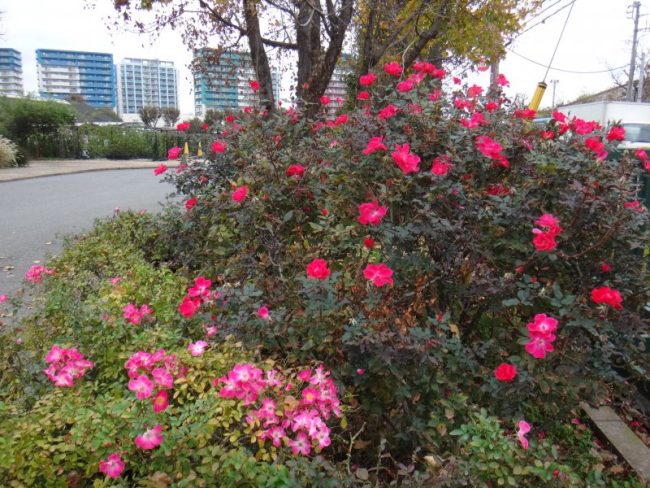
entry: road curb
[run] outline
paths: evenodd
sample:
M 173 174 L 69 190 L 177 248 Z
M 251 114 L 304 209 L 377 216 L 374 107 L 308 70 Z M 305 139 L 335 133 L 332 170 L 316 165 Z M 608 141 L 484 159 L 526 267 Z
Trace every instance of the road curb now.
M 89 172 L 120 170 L 145 169 L 153 169 L 161 163 L 157 161 L 143 161 L 126 163 L 126 161 L 122 164 L 118 161 L 113 161 L 107 164 L 84 162 L 73 162 L 72 165 L 57 168 L 56 165 L 65 165 L 66 163 L 62 161 L 48 163 L 42 163 L 38 166 L 29 166 L 18 168 L 12 168 L 0 169 L 0 183 L 46 177 Z M 179 161 L 164 161 L 165 165 L 171 168 L 178 167 Z M 45 164 L 52 165 L 52 168 L 45 166 Z

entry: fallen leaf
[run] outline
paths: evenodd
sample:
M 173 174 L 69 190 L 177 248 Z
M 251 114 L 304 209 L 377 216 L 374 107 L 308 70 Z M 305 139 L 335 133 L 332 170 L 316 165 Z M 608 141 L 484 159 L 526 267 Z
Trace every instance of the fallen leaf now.
M 458 326 L 455 324 L 449 324 L 449 328 L 452 333 L 453 334 L 458 337 L 460 336 L 460 332 Z
M 609 468 L 609 472 L 612 474 L 617 475 L 621 474 L 625 472 L 625 468 L 621 465 L 615 465 Z
M 441 463 L 433 456 L 432 455 L 428 455 L 423 457 L 428 469 L 435 474 L 441 467 Z
M 357 477 L 358 478 L 365 481 L 369 479 L 369 474 L 366 468 L 360 468 L 356 470 L 355 474 Z
M 353 448 L 356 449 L 365 449 L 370 443 L 370 441 L 367 441 L 359 439 L 353 443 Z

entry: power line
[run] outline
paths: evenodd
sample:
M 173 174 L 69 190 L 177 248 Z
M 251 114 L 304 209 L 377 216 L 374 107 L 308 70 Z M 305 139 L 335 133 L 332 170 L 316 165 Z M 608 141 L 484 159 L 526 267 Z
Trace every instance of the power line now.
M 564 0 L 556 0 L 554 3 L 535 13 L 527 22 L 528 23 L 535 19 L 545 12 L 552 8 L 563 1 Z
M 555 68 L 551 67 L 550 70 L 573 74 L 597 74 L 611 72 L 627 67 L 627 65 L 623 65 L 621 66 L 602 70 L 588 71 L 566 70 L 568 69 Z M 527 57 L 509 48 L 508 47 L 508 51 L 525 60 L 542 67 L 547 68 L 547 65 Z
M 537 26 L 546 22 L 546 21 L 554 16 L 563 10 L 573 5 L 578 0 L 573 0 L 568 3 L 547 16 L 545 18 L 529 27 L 528 27 L 517 35 L 518 38 L 520 36 Z
M 571 4 L 571 8 L 570 8 L 559 36 L 554 50 L 548 65 L 542 81 L 545 82 L 558 49 L 562 38 L 566 28 L 574 6 L 576 1 L 577 0 L 573 0 Z

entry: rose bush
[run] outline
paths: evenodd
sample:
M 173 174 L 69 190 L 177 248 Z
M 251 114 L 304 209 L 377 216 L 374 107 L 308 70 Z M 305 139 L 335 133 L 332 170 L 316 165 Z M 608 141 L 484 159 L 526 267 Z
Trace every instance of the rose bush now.
M 52 273 L 41 277 L 47 293 L 42 307 L 20 332 L 23 345 L 5 340 L 3 383 L 12 406 L 5 419 L 14 431 L 0 459 L 6 477 L 30 484 L 52 475 L 103 479 L 111 473 L 135 482 L 155 477 L 186 484 L 294 486 L 444 486 L 549 482 L 605 484 L 622 473 L 587 475 L 611 459 L 586 451 L 572 422 L 579 400 L 601 400 L 632 391 L 619 382 L 621 374 L 647 375 L 648 364 L 639 347 L 648 326 L 649 297 L 644 252 L 649 237 L 648 212 L 637 200 L 645 154 L 608 158 L 620 138 L 620 131 L 556 114 L 545 128 L 531 124 L 532 111 L 519 108 L 500 91 L 446 82 L 444 70 L 419 62 L 415 73 L 404 73 L 395 62 L 382 75 L 361 77 L 366 93 L 354 110 L 331 116 L 324 106 L 319 119 L 309 121 L 293 109 L 270 116 L 252 110 L 228 117 L 207 160 L 186 160 L 174 171 L 158 168 L 153 176 L 173 182 L 177 194 L 160 217 L 124 213 L 103 224 L 51 264 Z M 67 394 L 46 381 L 41 361 L 53 345 L 78 348 L 93 365 Z M 52 439 L 58 456 L 47 473 L 19 456 L 45 435 Z M 51 431 L 30 423 L 67 403 L 88 412 L 74 421 L 67 415 L 57 415 Z M 49 442 L 37 452 L 52 452 Z
M 624 365 L 628 373 L 646 375 L 648 365 L 638 346 L 648 325 L 648 287 L 643 251 L 648 241 L 648 211 L 635 201 L 644 169 L 637 156 L 628 154 L 613 160 L 605 158 L 617 142 L 608 128 L 556 114 L 545 128 L 532 125 L 530 110 L 520 110 L 500 92 L 443 83 L 440 73 L 428 78 L 419 73 L 409 90 L 396 91 L 392 80 L 369 87 L 370 101 L 358 100 L 357 109 L 341 116 L 312 121 L 291 110 L 272 119 L 261 114 L 240 117 L 219 135 L 229 149 L 212 160 L 192 163 L 184 172 L 167 175 L 181 193 L 199 199 L 191 215 L 169 220 L 169 239 L 177 242 L 174 265 L 214 277 L 227 302 L 211 310 L 227 330 L 293 363 L 313 358 L 338 366 L 335 373 L 361 405 L 362 411 L 354 425 L 366 424 L 366 436 L 377 442 L 385 436 L 393 451 L 409 457 L 415 448 L 444 452 L 451 444 L 445 430 L 455 428 L 466 412 L 457 399 L 481 406 L 500 417 L 523 416 L 541 429 L 575 408 L 577 399 L 604 398 Z M 593 289 L 612 287 L 622 296 L 622 309 L 601 306 L 591 299 Z M 513 382 L 492 382 L 493 370 L 506 360 L 520 372 Z M 528 330 L 537 315 L 546 314 L 558 323 L 553 333 Z M 235 204 L 229 195 L 238 187 L 247 187 L 247 199 Z M 272 313 L 273 321 L 262 320 L 253 313 L 264 303 Z M 377 265 L 393 272 L 377 282 L 366 280 L 377 275 Z M 458 414 L 446 417 L 441 399 L 459 408 Z M 612 268 L 608 273 L 600 265 L 605 259 Z M 389 66 L 391 77 L 400 74 Z
M 292 378 L 299 373 L 271 360 L 262 360 L 256 348 L 248 350 L 215 326 L 188 322 L 176 310 L 183 294 L 183 275 L 175 275 L 165 265 L 152 266 L 160 257 L 153 244 L 156 236 L 151 215 L 119 212 L 114 219 L 100 223 L 50 264 L 52 272 L 43 276 L 40 285 L 46 288 L 37 313 L 26 319 L 17 329 L 0 337 L 0 361 L 3 366 L 0 378 L 4 400 L 0 403 L 0 479 L 15 486 L 130 486 L 137 483 L 158 486 L 304 486 L 307 474 L 328 473 L 346 486 L 345 474 L 337 474 L 328 462 L 304 459 L 291 471 L 282 462 L 294 458 L 291 447 L 260 443 L 248 448 L 261 433 L 247 418 L 253 411 L 238 400 L 221 396 L 214 384 L 238 364 L 252 362 L 268 371 L 275 371 L 278 378 Z M 128 302 L 150 303 L 155 318 L 134 323 L 123 315 Z M 314 438 L 319 451 L 329 443 L 329 432 L 324 425 L 337 426 L 331 419 L 320 422 Z M 322 395 L 304 408 L 299 397 L 296 401 L 297 413 L 318 407 L 326 399 Z M 299 394 L 305 387 L 278 397 L 284 412 L 289 412 L 289 394 Z M 315 391 L 335 388 L 333 381 L 323 376 Z M 193 354 L 188 345 L 204 342 L 202 354 Z M 287 426 L 287 434 L 294 437 L 291 425 Z

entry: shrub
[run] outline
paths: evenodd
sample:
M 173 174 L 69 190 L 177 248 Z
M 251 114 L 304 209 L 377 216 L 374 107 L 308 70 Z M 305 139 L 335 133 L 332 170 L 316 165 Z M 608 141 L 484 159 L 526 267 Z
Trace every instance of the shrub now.
M 187 344 L 206 335 L 204 324 L 183 321 L 177 310 L 182 295 L 182 278 L 163 266 L 155 267 L 143 259 L 146 248 L 149 257 L 155 259 L 155 230 L 152 217 L 123 211 L 114 219 L 103 221 L 51 263 L 54 271 L 43 280 L 47 292 L 39 312 L 18 329 L 19 343 L 6 334 L 1 337 L 0 360 L 4 366 L 0 383 L 3 393 L 0 416 L 3 432 L 0 457 L 0 478 L 24 486 L 67 486 L 84 481 L 105 487 L 107 479 L 99 471 L 99 462 L 118 452 L 126 466 L 120 476 L 128 485 L 165 480 L 178 486 L 301 486 L 304 474 L 333 470 L 328 463 L 305 461 L 293 472 L 281 464 L 291 455 L 291 449 L 279 449 L 260 437 L 261 421 L 251 422 L 258 406 L 220 392 L 219 379 L 232 375 L 239 363 L 256 370 L 273 371 L 283 390 L 277 390 L 274 382 L 259 390 L 261 402 L 272 395 L 278 399 L 278 413 L 285 417 L 298 405 L 306 411 L 299 392 L 310 389 L 309 379 L 270 360 L 261 361 L 258 353 L 222 333 L 214 336 L 201 354 L 194 354 Z M 152 397 L 138 400 L 129 382 L 152 366 L 130 373 L 137 357 L 163 348 L 164 367 L 174 372 L 173 384 L 164 386 L 166 407 L 161 411 L 152 409 Z M 43 372 L 47 351 L 53 352 L 52 343 L 64 348 L 74 347 L 93 363 L 71 388 L 55 388 Z M 157 448 L 145 452 L 134 443 L 134 438 L 155 425 L 162 425 L 163 443 Z M 150 319 L 134 325 L 124 318 L 123 311 L 127 302 L 148 303 L 153 311 Z M 323 376 L 324 384 L 313 388 L 334 388 L 330 380 Z M 288 381 L 302 386 L 289 393 Z
M 648 213 L 635 200 L 638 190 L 635 182 L 644 170 L 631 154 L 612 161 L 603 157 L 616 143 L 607 142 L 608 128 L 557 116 L 543 129 L 530 124 L 531 112 L 517 108 L 499 92 L 483 96 L 479 87 L 458 86 L 445 93 L 437 77 L 423 80 L 412 78 L 397 92 L 386 86 L 375 86 L 371 102 L 346 115 L 309 122 L 293 111 L 269 117 L 242 114 L 229 122 L 221 137 L 228 149 L 210 161 L 193 163 L 181 174 L 168 174 L 180 193 L 199 202 L 180 219 L 170 219 L 169 240 L 176 242 L 175 264 L 218 279 L 228 303 L 217 311 L 229 331 L 274 355 L 296 363 L 312 358 L 337 366 L 336 374 L 362 406 L 354 425 L 364 424 L 375 446 L 384 435 L 393 456 L 407 460 L 417 448 L 435 452 L 454 448 L 446 432 L 458 427 L 468 414 L 466 403 L 482 406 L 501 418 L 525 417 L 539 430 L 570 416 L 578 398 L 595 399 L 603 396 L 606 386 L 589 378 L 615 382 L 620 360 L 644 376 L 649 365 L 637 347 L 648 324 L 647 270 L 640 257 L 648 241 Z M 606 285 L 623 295 L 623 309 L 593 302 L 591 291 Z M 493 371 L 502 361 L 515 365 L 519 373 L 512 384 L 493 379 Z M 560 322 L 556 332 L 536 332 L 536 314 L 546 314 Z M 311 279 L 307 267 L 314 259 L 325 259 L 330 271 Z M 255 317 L 254 311 L 263 304 L 269 307 L 271 322 Z M 358 452 L 359 462 L 367 462 L 370 453 Z
M 473 413 L 469 423 L 450 433 L 453 437 L 458 435 L 462 456 L 458 469 L 460 477 L 466 477 L 465 481 L 473 486 L 484 486 L 493 479 L 501 486 L 540 486 L 546 483 L 550 483 L 557 477 L 564 485 L 581 486 L 581 476 L 575 474 L 570 466 L 558 463 L 558 449 L 553 449 L 548 441 L 538 443 L 527 452 L 519 448 L 515 442 L 506 435 L 496 418 L 487 416 L 485 410 Z
M 172 147 L 183 144 L 188 140 L 192 153 L 197 152 L 199 140 L 204 148 L 209 146 L 210 138 L 206 133 L 188 135 L 174 131 L 146 130 L 121 125 L 105 126 L 99 126 L 92 124 L 62 127 L 55 133 L 49 134 L 32 134 L 26 142 L 26 146 L 30 153 L 37 157 L 46 158 L 79 158 L 84 157 L 92 159 L 104 158 L 117 159 L 150 158 L 156 160 L 167 160 L 167 150 Z
M 52 101 L 39 101 L 27 99 L 2 99 L 0 103 L 3 114 L 0 119 L 0 124 L 5 135 L 15 141 L 20 145 L 24 145 L 32 134 L 51 134 L 56 132 L 58 128 L 73 123 L 75 119 L 74 111 L 68 105 Z
M 126 213 L 102 224 L 53 263 L 54 274 L 44 278 L 46 294 L 40 311 L 24 326 L 21 349 L 9 339 L 0 347 L 8 417 L 18 431 L 8 442 L 2 464 L 9 477 L 37 482 L 46 474 L 19 457 L 40 437 L 53 438 L 57 469 L 68 476 L 85 468 L 82 479 L 97 479 L 97 463 L 120 447 L 131 460 L 137 451 L 146 462 L 127 466 L 125 482 L 231 485 L 251 483 L 291 486 L 419 486 L 577 484 L 583 478 L 595 485 L 635 484 L 634 477 L 607 470 L 605 456 L 584 452 L 592 440 L 571 422 L 579 399 L 597 400 L 632 390 L 619 382 L 621 366 L 644 375 L 649 365 L 637 347 L 648 325 L 647 269 L 642 261 L 649 234 L 647 211 L 635 200 L 643 156 L 628 154 L 611 161 L 606 156 L 620 132 L 558 115 L 543 129 L 530 124 L 531 111 L 519 108 L 498 91 L 482 96 L 480 86 L 442 85 L 443 72 L 423 62 L 420 71 L 397 83 L 376 86 L 355 112 L 308 121 L 296 112 L 228 115 L 214 153 L 205 161 L 186 160 L 178 171 L 166 172 L 178 195 L 160 219 Z M 274 446 L 261 410 L 274 401 L 273 415 L 298 435 L 302 428 L 289 421 L 296 409 L 318 399 L 318 410 L 307 411 L 309 435 L 325 430 L 317 416 L 331 391 L 306 387 L 304 370 L 327 369 L 345 408 L 339 423 L 330 417 L 331 446 L 313 458 L 294 457 L 288 441 Z M 52 387 L 38 367 L 51 345 L 76 346 L 95 366 L 79 381 L 78 399 L 50 398 Z M 155 413 L 147 399 L 155 387 L 139 376 L 153 371 L 130 368 L 131 392 L 127 393 L 124 363 L 140 351 L 150 353 L 161 348 L 175 355 L 173 388 L 154 405 L 159 409 L 168 399 L 172 410 Z M 257 386 L 263 371 L 279 370 L 289 384 L 261 399 L 242 386 L 205 394 L 212 379 L 223 388 L 246 365 L 239 382 Z M 79 424 L 64 414 L 52 431 L 33 432 L 20 422 L 46 417 L 41 401 L 61 410 L 68 400 L 83 414 Z M 131 445 L 134 436 L 159 424 L 164 434 L 162 445 L 144 456 Z M 87 405 L 98 404 L 106 423 L 96 422 Z
M 8 139 L 0 136 L 0 168 L 7 167 L 11 167 L 16 165 L 18 148 L 15 144 Z

